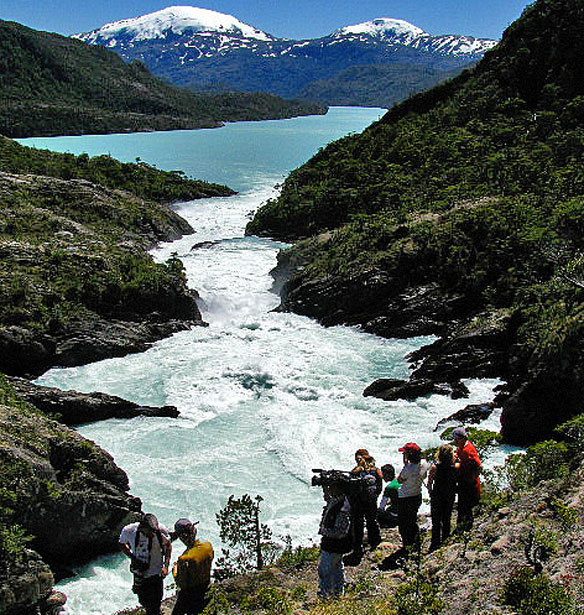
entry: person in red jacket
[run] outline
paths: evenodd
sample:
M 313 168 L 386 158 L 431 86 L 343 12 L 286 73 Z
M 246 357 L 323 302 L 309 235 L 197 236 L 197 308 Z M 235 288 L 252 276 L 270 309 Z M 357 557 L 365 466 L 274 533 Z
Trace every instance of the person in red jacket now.
M 482 464 L 475 447 L 468 439 L 467 433 L 464 427 L 458 427 L 453 430 L 453 437 L 456 450 L 456 461 L 455 465 L 457 473 L 458 495 L 457 532 L 467 531 L 472 528 L 474 521 L 473 509 L 479 501 L 481 492 L 480 475 Z

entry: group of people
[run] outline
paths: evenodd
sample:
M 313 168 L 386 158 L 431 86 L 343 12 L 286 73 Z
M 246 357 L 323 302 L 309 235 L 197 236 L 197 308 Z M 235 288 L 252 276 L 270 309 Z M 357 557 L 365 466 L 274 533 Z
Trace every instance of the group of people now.
M 358 449 L 355 454 L 356 466 L 349 472 L 349 481 L 332 481 L 324 485 L 325 505 L 320 522 L 321 550 L 318 568 L 320 597 L 340 595 L 344 587 L 344 565 L 358 565 L 364 554 L 364 531 L 366 526 L 369 549 L 374 551 L 381 542 L 380 528 L 398 527 L 403 545 L 400 553 L 406 556 L 409 549 L 421 545 L 417 517 L 422 501 L 422 486 L 426 485 L 430 498 L 432 528 L 430 550 L 435 550 L 450 536 L 452 511 L 458 493 L 457 531 L 467 531 L 473 526 L 473 508 L 479 502 L 481 460 L 464 427 L 457 427 L 453 432 L 453 445 L 441 445 L 432 464 L 422 458 L 422 449 L 412 441 L 398 449 L 403 455 L 403 467 L 397 476 L 391 463 L 378 468 L 374 459 L 366 449 Z M 186 548 L 175 564 L 172 571 L 177 588 L 177 596 L 172 615 L 194 615 L 202 612 L 206 604 L 205 595 L 210 584 L 213 549 L 210 543 L 198 541 L 196 524 L 185 518 L 178 519 L 172 533 L 161 525 L 153 514 L 144 514 L 140 521 L 124 526 L 119 539 L 123 552 L 130 558 L 134 592 L 147 615 L 159 615 L 163 596 L 163 581 L 169 571 L 173 540 L 180 539 Z M 392 555 L 380 563 L 380 569 L 390 568 Z
M 481 461 L 475 447 L 470 441 L 464 426 L 453 429 L 453 444 L 441 445 L 432 464 L 422 458 L 422 450 L 416 443 L 410 442 L 398 449 L 403 455 L 403 467 L 398 476 L 390 463 L 377 468 L 375 460 L 366 449 L 358 449 L 355 454 L 356 465 L 349 474 L 359 480 L 357 489 L 340 482 L 334 482 L 324 487 L 325 504 L 319 530 L 321 537 L 321 554 L 319 562 L 319 596 L 324 597 L 342 594 L 344 583 L 344 565 L 356 565 L 362 560 L 364 549 L 363 538 L 366 525 L 369 549 L 374 551 L 381 542 L 380 528 L 398 527 L 403 546 L 398 553 L 388 557 L 380 565 L 381 570 L 390 568 L 397 558 L 407 555 L 408 550 L 419 545 L 420 539 L 417 517 L 422 501 L 422 488 L 425 483 L 429 494 L 432 526 L 430 550 L 436 550 L 451 534 L 451 518 L 457 493 L 458 495 L 456 531 L 469 531 L 473 524 L 473 508 L 479 502 Z M 379 504 L 377 500 L 381 494 L 383 481 L 387 483 Z
M 149 513 L 142 516 L 140 521 L 127 525 L 122 529 L 119 540 L 122 550 L 131 560 L 130 569 L 133 574 L 133 591 L 137 596 L 140 605 L 144 608 L 146 615 L 160 615 L 161 604 L 163 596 L 163 580 L 168 575 L 173 541 L 179 538 L 186 548 L 174 565 L 172 571 L 177 588 L 177 596 L 172 615 L 194 615 L 202 612 L 206 605 L 205 596 L 210 583 L 212 562 L 214 555 L 213 548 L 209 542 L 198 541 L 196 524 L 185 518 L 176 521 L 173 533 L 159 523 L 155 515 Z

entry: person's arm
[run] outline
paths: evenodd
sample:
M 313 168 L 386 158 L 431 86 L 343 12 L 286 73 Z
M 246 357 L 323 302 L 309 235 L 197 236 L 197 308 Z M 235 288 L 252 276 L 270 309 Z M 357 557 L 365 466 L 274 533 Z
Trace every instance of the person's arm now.
M 172 551 L 172 547 L 170 539 L 165 537 L 164 544 L 163 555 L 163 559 L 162 576 L 165 577 L 167 576 L 169 569 L 170 560 Z
M 132 558 L 133 556 L 130 546 L 128 543 L 120 543 L 120 548 L 121 550 L 127 557 Z
M 435 476 L 436 470 L 437 469 L 435 464 L 432 464 L 429 471 L 427 482 L 427 488 L 430 495 L 431 495 L 432 491 L 433 484 Z
M 384 511 L 387 505 L 388 498 L 384 495 L 383 495 L 379 503 L 378 510 L 380 511 Z

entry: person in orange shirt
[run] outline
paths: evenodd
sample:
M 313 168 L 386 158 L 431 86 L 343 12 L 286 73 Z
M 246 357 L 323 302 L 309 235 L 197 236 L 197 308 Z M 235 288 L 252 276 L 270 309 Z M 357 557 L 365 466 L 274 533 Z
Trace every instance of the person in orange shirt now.
M 473 508 L 479 502 L 481 490 L 480 475 L 482 464 L 475 447 L 468 439 L 467 433 L 464 427 L 458 427 L 453 430 L 453 438 L 456 449 L 456 461 L 455 466 L 457 475 L 458 495 L 457 532 L 470 530 L 474 522 Z
M 200 542 L 197 538 L 196 524 L 187 519 L 183 518 L 175 522 L 173 538 L 179 538 L 187 547 L 183 554 L 179 557 L 173 568 L 173 575 L 178 589 L 177 599 L 171 615 L 196 615 L 202 612 L 206 605 L 205 595 L 210 584 L 211 568 L 214 552 L 210 542 Z

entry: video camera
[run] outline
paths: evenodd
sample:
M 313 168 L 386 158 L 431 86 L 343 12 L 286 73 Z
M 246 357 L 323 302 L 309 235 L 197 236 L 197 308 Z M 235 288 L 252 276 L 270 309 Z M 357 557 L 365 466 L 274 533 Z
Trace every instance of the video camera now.
M 312 486 L 320 486 L 324 488 L 334 485 L 338 486 L 342 490 L 345 495 L 358 497 L 362 488 L 362 479 L 353 475 L 349 472 L 335 469 L 328 470 L 316 468 L 311 470 L 315 474 L 312 478 L 311 483 Z

